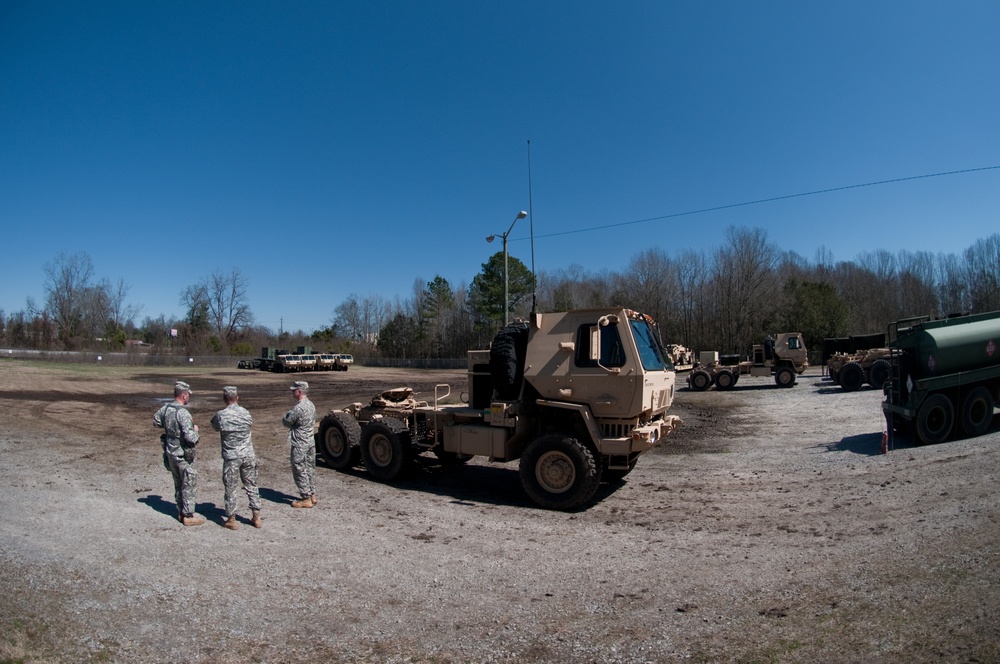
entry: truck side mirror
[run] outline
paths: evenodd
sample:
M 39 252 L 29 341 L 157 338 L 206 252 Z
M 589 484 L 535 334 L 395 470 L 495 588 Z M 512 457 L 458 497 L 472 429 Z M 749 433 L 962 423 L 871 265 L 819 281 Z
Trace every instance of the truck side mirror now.
M 600 329 L 598 325 L 594 325 L 589 328 L 590 341 L 589 348 L 589 360 L 596 362 L 600 361 L 601 340 Z

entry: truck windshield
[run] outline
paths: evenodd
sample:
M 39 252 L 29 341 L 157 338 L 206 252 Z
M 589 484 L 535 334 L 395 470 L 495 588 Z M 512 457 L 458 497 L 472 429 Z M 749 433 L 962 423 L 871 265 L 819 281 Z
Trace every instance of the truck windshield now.
M 651 327 L 647 321 L 643 320 L 630 319 L 630 325 L 633 331 L 636 345 L 643 368 L 648 371 L 674 370 L 672 364 L 667 360 L 655 331 Z

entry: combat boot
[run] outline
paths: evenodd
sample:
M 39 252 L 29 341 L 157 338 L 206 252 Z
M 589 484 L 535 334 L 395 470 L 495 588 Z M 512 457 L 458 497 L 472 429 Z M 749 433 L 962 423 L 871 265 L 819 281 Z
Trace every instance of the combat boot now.
M 223 527 L 234 531 L 238 529 L 238 523 L 237 525 L 235 514 L 228 517 L 227 522 L 224 522 Z
M 310 498 L 311 498 L 312 505 L 316 505 L 318 501 L 318 500 L 315 494 L 311 494 Z
M 262 520 L 260 514 L 260 510 L 252 510 L 252 514 L 251 525 L 256 528 L 262 528 Z
M 204 524 L 206 522 L 205 518 L 198 515 L 184 515 L 181 520 L 182 524 L 185 526 L 195 526 Z
M 294 508 L 313 508 L 313 502 L 311 497 L 308 496 L 292 502 L 291 505 Z

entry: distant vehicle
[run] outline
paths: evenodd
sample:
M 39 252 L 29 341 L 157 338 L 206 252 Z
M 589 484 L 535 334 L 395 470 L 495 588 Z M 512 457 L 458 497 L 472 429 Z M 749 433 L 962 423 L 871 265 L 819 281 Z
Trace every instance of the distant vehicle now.
M 341 371 L 347 371 L 354 362 L 353 356 L 350 354 L 340 354 L 336 356 L 336 362 L 335 366 L 336 370 Z
M 703 353 L 701 363 L 693 369 L 687 380 L 688 384 L 694 391 L 704 391 L 715 385 L 718 390 L 728 390 L 735 386 L 741 375 L 762 376 L 773 376 L 777 387 L 789 388 L 795 385 L 797 375 L 801 374 L 808 366 L 808 353 L 800 332 L 786 332 L 778 334 L 776 339 L 768 336 L 763 343 L 754 345 L 751 352 L 750 359 L 743 361 L 736 355 L 724 355 L 720 357 L 717 351 L 710 351 Z

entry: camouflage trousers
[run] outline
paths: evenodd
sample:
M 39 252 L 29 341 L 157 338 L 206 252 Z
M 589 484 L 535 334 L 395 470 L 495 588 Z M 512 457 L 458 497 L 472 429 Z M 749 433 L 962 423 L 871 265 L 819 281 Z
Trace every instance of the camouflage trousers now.
M 196 508 L 197 472 L 192 464 L 181 458 L 166 454 L 165 459 L 174 481 L 175 491 L 175 501 L 181 515 L 190 515 L 194 513 Z
M 302 498 L 315 494 L 314 485 L 315 461 L 315 444 L 307 447 L 291 446 L 290 460 L 294 482 Z
M 250 455 L 233 459 L 223 459 L 224 506 L 227 517 L 235 514 L 237 510 L 236 499 L 237 490 L 240 482 L 248 497 L 250 510 L 261 510 L 258 485 L 258 465 L 255 455 Z

